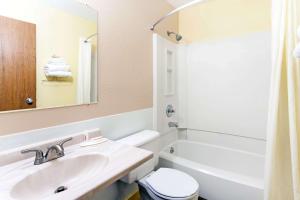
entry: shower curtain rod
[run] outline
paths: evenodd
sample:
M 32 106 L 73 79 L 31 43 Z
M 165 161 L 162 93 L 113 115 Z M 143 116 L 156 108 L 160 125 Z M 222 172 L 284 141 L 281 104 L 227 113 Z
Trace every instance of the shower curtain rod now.
M 172 15 L 186 8 L 196 4 L 199 3 L 201 3 L 208 0 L 195 0 L 191 2 L 183 5 L 175 9 L 167 14 L 161 18 L 155 23 L 153 25 L 150 29 L 152 31 L 154 31 L 156 26 L 166 19 L 167 18 Z
M 97 35 L 98 35 L 98 33 L 94 33 L 96 34 L 93 34 L 88 37 L 87 38 L 84 42 L 88 42 L 91 38 Z

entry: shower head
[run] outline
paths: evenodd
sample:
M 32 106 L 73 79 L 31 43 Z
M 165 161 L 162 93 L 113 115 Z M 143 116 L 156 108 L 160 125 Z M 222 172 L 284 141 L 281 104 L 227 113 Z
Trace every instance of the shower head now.
M 181 35 L 177 34 L 176 37 L 176 39 L 178 42 L 182 40 L 183 37 Z
M 168 31 L 167 30 L 167 34 L 168 36 L 175 35 L 176 39 L 177 42 L 181 41 L 183 37 L 180 35 L 174 32 Z

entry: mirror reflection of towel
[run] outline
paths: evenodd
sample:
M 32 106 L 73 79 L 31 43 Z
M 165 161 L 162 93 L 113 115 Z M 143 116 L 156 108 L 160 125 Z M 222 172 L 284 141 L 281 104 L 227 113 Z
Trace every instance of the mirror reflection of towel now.
M 45 75 L 48 77 L 60 77 L 58 78 L 71 77 L 72 75 L 72 73 L 71 72 L 57 71 L 51 71 L 49 72 L 45 72 Z
M 52 56 L 52 57 L 44 67 L 44 71 L 46 76 L 51 77 L 71 77 L 72 75 L 70 67 L 63 58 L 55 56 Z
M 64 64 L 59 65 L 57 64 L 47 64 L 44 68 L 45 71 L 52 72 L 59 71 L 70 72 L 70 65 Z

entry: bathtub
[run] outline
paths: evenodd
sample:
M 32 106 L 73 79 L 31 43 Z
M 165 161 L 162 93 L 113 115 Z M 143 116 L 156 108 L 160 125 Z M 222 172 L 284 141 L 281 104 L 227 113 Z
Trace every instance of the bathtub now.
M 178 140 L 164 149 L 160 154 L 160 158 L 159 167 L 165 167 L 177 169 L 187 173 L 194 177 L 200 184 L 199 195 L 208 200 L 263 200 L 264 155 L 262 155 L 229 148 L 196 142 L 185 140 Z

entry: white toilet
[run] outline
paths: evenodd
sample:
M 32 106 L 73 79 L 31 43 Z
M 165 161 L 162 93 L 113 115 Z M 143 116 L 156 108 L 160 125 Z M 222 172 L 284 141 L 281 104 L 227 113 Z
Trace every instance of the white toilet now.
M 196 180 L 192 177 L 185 173 L 178 170 L 166 168 L 161 168 L 155 171 L 154 170 L 158 164 L 159 156 L 159 151 L 160 147 L 159 138 L 160 134 L 158 132 L 154 131 L 145 130 L 125 138 L 118 140 L 118 142 L 129 145 L 134 146 L 148 150 L 154 152 L 154 157 L 150 160 L 131 172 L 125 177 L 121 180 L 130 184 L 137 181 L 140 189 L 142 200 L 198 200 L 198 193 L 199 185 Z

